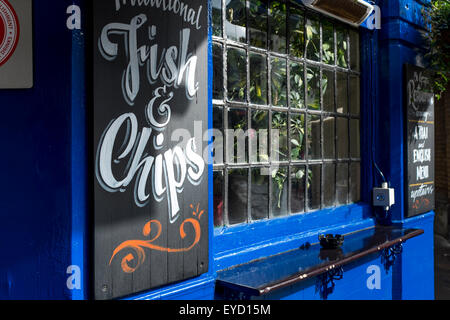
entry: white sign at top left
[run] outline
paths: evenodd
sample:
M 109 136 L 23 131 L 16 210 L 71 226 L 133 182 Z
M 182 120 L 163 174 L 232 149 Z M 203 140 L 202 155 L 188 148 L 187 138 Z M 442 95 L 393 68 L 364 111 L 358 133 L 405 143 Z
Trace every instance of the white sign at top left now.
M 0 89 L 24 89 L 33 87 L 33 56 L 32 33 L 32 0 L 0 0 Z

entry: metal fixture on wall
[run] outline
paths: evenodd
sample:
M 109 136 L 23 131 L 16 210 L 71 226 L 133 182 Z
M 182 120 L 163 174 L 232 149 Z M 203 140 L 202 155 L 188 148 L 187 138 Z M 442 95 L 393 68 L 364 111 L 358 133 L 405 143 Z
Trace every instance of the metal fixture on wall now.
M 365 1 L 361 0 L 302 0 L 305 6 L 309 7 L 322 13 L 357 27 L 363 23 L 367 18 L 373 10 L 374 8 L 371 4 Z

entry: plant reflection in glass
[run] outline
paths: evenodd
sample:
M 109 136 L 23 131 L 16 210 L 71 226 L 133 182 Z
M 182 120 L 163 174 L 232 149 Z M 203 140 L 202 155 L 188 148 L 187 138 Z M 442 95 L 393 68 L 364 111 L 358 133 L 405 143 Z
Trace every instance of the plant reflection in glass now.
M 278 58 L 272 58 L 271 63 L 272 70 L 271 71 L 271 77 L 272 103 L 274 106 L 278 106 L 287 107 L 287 83 L 286 64 L 286 60 Z
M 228 78 L 227 76 L 228 99 L 231 101 L 240 101 L 244 102 L 246 98 L 246 55 L 245 50 L 236 48 L 229 48 L 227 51 L 227 70 Z

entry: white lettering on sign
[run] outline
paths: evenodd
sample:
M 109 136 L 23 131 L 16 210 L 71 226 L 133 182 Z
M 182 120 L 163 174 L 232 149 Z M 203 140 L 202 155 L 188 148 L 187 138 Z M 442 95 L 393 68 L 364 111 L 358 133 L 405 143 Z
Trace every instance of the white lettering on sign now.
M 131 19 L 130 24 L 118 23 L 109 23 L 102 30 L 98 43 L 99 50 L 104 59 L 113 62 L 119 53 L 119 44 L 124 44 L 123 51 L 127 54 L 127 60 L 122 79 L 122 91 L 124 99 L 128 104 L 133 105 L 141 89 L 141 68 L 145 68 L 148 83 L 157 88 L 152 91 L 150 102 L 144 106 L 145 119 L 148 125 L 140 128 L 138 119 L 135 113 L 127 112 L 113 120 L 105 130 L 98 147 L 96 165 L 96 177 L 103 189 L 109 192 L 124 192 L 135 179 L 134 196 L 135 204 L 139 207 L 145 207 L 152 197 L 157 203 L 167 199 L 170 223 L 174 223 L 180 215 L 178 196 L 183 190 L 186 179 L 193 185 L 200 185 L 205 171 L 205 162 L 201 154 L 201 148 L 196 146 L 196 138 L 189 138 L 185 144 L 180 144 L 157 155 L 148 155 L 146 150 L 151 149 L 157 151 L 163 149 L 165 139 L 165 130 L 171 121 L 172 113 L 170 104 L 174 96 L 174 90 L 180 88 L 184 82 L 186 98 L 191 99 L 197 94 L 198 86 L 195 77 L 197 65 L 197 56 L 188 52 L 190 33 L 190 28 L 181 29 L 179 47 L 160 48 L 157 43 L 138 45 L 138 32 L 148 32 L 149 42 L 155 42 L 157 27 L 150 24 L 145 14 L 140 14 Z M 124 170 L 115 168 L 122 161 L 128 163 Z M 119 41 L 118 36 L 122 36 L 123 40 Z M 123 147 L 117 152 L 117 146 Z M 126 132 L 125 136 L 118 132 Z M 160 86 L 154 85 L 160 81 Z M 115 35 L 113 42 L 111 35 Z
M 158 44 L 146 45 L 138 46 L 137 35 L 138 30 L 147 22 L 147 15 L 141 14 L 132 19 L 130 24 L 116 23 L 111 23 L 104 27 L 99 43 L 99 49 L 105 59 L 112 61 L 117 57 L 119 48 L 118 44 L 111 41 L 109 36 L 113 34 L 118 34 L 123 36 L 125 40 L 125 45 L 124 50 L 127 54 L 129 61 L 126 67 L 122 81 L 122 87 L 127 103 L 133 105 L 140 88 L 140 68 L 146 66 L 147 81 L 151 84 L 155 83 L 159 78 L 166 86 L 172 86 L 177 89 L 185 79 L 186 94 L 190 100 L 196 95 L 198 88 L 198 84 L 195 80 L 195 73 L 197 62 L 197 56 L 187 52 L 190 34 L 190 28 L 183 29 L 180 34 L 180 47 L 172 46 L 168 48 L 163 48 L 158 60 L 158 52 L 160 49 Z M 149 39 L 154 39 L 157 31 L 156 26 L 152 25 L 149 29 Z
M 420 105 L 428 104 L 430 105 L 434 104 L 434 93 L 430 92 L 423 91 L 430 86 L 430 79 L 422 74 L 421 72 L 414 72 L 414 78 L 409 81 L 407 86 L 408 96 L 408 107 L 412 107 L 416 113 L 416 115 L 422 117 L 426 122 L 430 115 L 429 112 L 422 112 L 418 109 Z
M 413 163 L 414 163 L 421 162 L 419 163 L 427 162 L 431 161 L 431 149 L 414 149 L 413 152 Z
M 66 13 L 70 15 L 67 20 L 66 25 L 69 30 L 80 30 L 81 28 L 81 10 L 79 6 L 75 5 L 72 5 L 67 7 Z
M 414 136 L 415 140 L 424 140 L 428 139 L 429 135 L 429 129 L 428 127 L 420 126 L 421 125 L 415 127 L 415 129 Z
M 429 166 L 417 166 L 416 171 L 417 172 L 416 176 L 417 180 L 424 180 L 429 178 Z
M 119 11 L 122 7 L 127 5 L 135 7 L 136 6 L 143 6 L 155 8 L 162 10 L 162 12 L 170 12 L 173 14 L 182 18 L 184 22 L 188 23 L 196 27 L 198 31 L 201 27 L 199 23 L 201 13 L 204 6 L 200 5 L 197 10 L 189 7 L 189 5 L 179 0 L 115 0 L 116 4 L 116 11 Z

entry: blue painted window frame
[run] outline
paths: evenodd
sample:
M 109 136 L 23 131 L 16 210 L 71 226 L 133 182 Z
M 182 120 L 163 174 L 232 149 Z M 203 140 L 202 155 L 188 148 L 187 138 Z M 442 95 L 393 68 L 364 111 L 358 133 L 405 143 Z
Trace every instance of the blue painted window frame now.
M 213 233 L 211 247 L 213 262 L 210 264 L 214 272 L 266 256 L 293 249 L 307 242 L 313 243 L 317 241 L 317 234 L 335 232 L 348 233 L 375 225 L 371 204 L 371 190 L 375 184 L 372 165 L 373 160 L 372 121 L 372 110 L 377 108 L 378 100 L 376 96 L 378 76 L 376 71 L 378 67 L 378 30 L 370 31 L 360 27 L 361 86 L 361 202 L 334 208 L 324 209 L 296 215 L 267 220 L 252 222 L 246 224 L 216 228 L 212 227 L 211 233 Z M 212 219 L 213 185 L 209 183 L 210 219 Z M 210 61 L 212 58 L 212 27 L 210 23 L 209 39 L 210 43 Z M 209 112 L 212 116 L 212 100 L 210 99 Z M 209 73 L 212 74 L 212 62 L 209 67 Z

